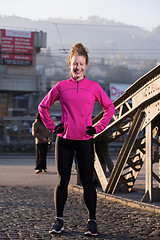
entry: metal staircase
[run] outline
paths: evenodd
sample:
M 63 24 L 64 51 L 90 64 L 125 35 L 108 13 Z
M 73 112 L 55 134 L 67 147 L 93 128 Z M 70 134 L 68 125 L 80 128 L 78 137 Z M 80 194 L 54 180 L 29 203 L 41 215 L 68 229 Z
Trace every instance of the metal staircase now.
M 132 189 L 142 167 L 145 161 L 146 167 L 146 175 L 145 194 L 142 201 L 151 201 L 160 200 L 160 188 L 155 190 L 153 184 L 153 177 L 157 181 L 160 187 L 160 170 L 158 174 L 154 172 L 153 164 L 159 162 L 159 169 L 160 167 L 160 158 L 159 154 L 160 138 L 159 134 L 160 128 L 160 65 L 159 65 L 136 81 L 130 88 L 128 88 L 124 94 L 114 102 L 114 105 L 116 110 L 113 119 L 104 131 L 94 136 L 95 148 L 95 170 L 100 183 L 104 192 L 113 194 L 118 187 L 123 187 L 126 191 L 130 192 Z M 116 161 L 114 165 L 108 153 L 108 143 L 115 141 L 122 136 L 126 136 Z M 103 116 L 103 111 L 93 119 L 93 126 L 96 126 Z M 111 174 L 107 178 L 106 170 L 106 166 Z

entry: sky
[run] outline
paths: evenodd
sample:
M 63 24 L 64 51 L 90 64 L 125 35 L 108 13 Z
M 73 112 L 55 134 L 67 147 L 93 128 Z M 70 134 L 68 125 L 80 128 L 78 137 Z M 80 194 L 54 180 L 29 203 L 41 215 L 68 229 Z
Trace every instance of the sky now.
M 27 18 L 34 20 L 45 20 L 51 17 L 54 18 L 79 19 L 86 19 L 91 16 L 97 16 L 118 22 L 121 22 L 129 25 L 138 26 L 150 30 L 160 25 L 160 13 L 159 15 L 160 7 L 160 0 L 77 0 L 79 1 L 73 0 L 0 0 L 0 16 L 17 16 Z

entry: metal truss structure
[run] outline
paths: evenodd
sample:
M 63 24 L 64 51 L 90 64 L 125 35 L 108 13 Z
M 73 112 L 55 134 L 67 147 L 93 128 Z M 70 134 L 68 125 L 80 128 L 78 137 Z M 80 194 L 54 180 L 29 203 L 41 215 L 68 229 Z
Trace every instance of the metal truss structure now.
M 159 65 L 136 81 L 130 88 L 128 88 L 124 94 L 114 102 L 114 105 L 116 110 L 113 119 L 104 131 L 94 136 L 95 148 L 95 170 L 99 181 L 102 187 L 103 191 L 110 194 L 114 194 L 115 190 L 119 187 L 130 193 L 139 174 L 144 162 L 146 166 L 145 179 L 145 193 L 142 201 L 148 202 L 156 201 L 160 201 L 160 134 L 159 136 L 160 128 L 160 65 Z M 116 161 L 114 165 L 108 153 L 108 143 L 112 142 L 125 135 L 123 144 Z M 103 111 L 93 119 L 93 126 L 96 126 L 103 116 Z M 159 170 L 158 174 L 154 169 L 154 164 L 158 165 Z M 155 188 L 153 184 L 153 179 L 158 183 L 158 187 Z M 106 170 L 106 166 L 111 174 L 107 178 Z

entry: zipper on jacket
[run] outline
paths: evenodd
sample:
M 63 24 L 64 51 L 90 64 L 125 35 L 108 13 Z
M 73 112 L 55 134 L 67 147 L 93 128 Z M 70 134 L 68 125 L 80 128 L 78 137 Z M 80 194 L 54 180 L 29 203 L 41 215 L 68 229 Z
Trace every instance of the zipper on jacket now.
M 77 93 L 78 93 L 79 81 L 77 81 Z

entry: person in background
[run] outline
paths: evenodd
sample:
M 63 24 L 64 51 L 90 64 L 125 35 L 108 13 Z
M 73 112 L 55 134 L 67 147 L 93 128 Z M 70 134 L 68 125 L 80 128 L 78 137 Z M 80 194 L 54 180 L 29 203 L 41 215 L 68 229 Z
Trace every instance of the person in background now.
M 37 113 L 36 116 L 36 118 L 33 124 L 32 125 L 32 135 L 35 139 L 35 144 L 36 162 L 35 173 L 37 174 L 43 171 L 46 172 L 47 172 L 47 165 L 46 161 L 48 148 L 48 142 L 50 141 L 49 137 L 50 133 L 48 129 L 45 126 L 42 121 L 39 113 Z
M 107 127 L 115 111 L 114 105 L 105 92 L 97 82 L 89 80 L 85 75 L 85 72 L 88 65 L 88 54 L 87 50 L 82 43 L 76 43 L 71 49 L 68 61 L 71 75 L 69 79 L 58 82 L 48 93 L 41 102 L 38 108 L 43 122 L 50 132 L 56 132 L 57 134 L 55 149 L 55 157 L 57 166 L 58 182 L 55 191 L 55 195 L 54 199 L 55 203 L 56 218 L 49 232 L 50 234 L 57 233 L 61 233 L 64 229 L 63 213 L 68 193 L 68 186 L 71 174 L 72 165 L 75 152 L 81 181 L 84 192 L 84 199 L 88 212 L 88 218 L 87 229 L 85 234 L 94 236 L 98 235 L 96 219 L 96 209 L 97 195 L 93 181 L 94 159 L 93 135 L 102 131 Z M 60 101 L 61 105 L 62 113 L 60 124 L 56 126 L 53 121 L 50 115 L 49 110 L 56 101 Z M 99 123 L 95 126 L 92 126 L 92 115 L 94 104 L 97 100 L 104 111 L 103 117 Z

